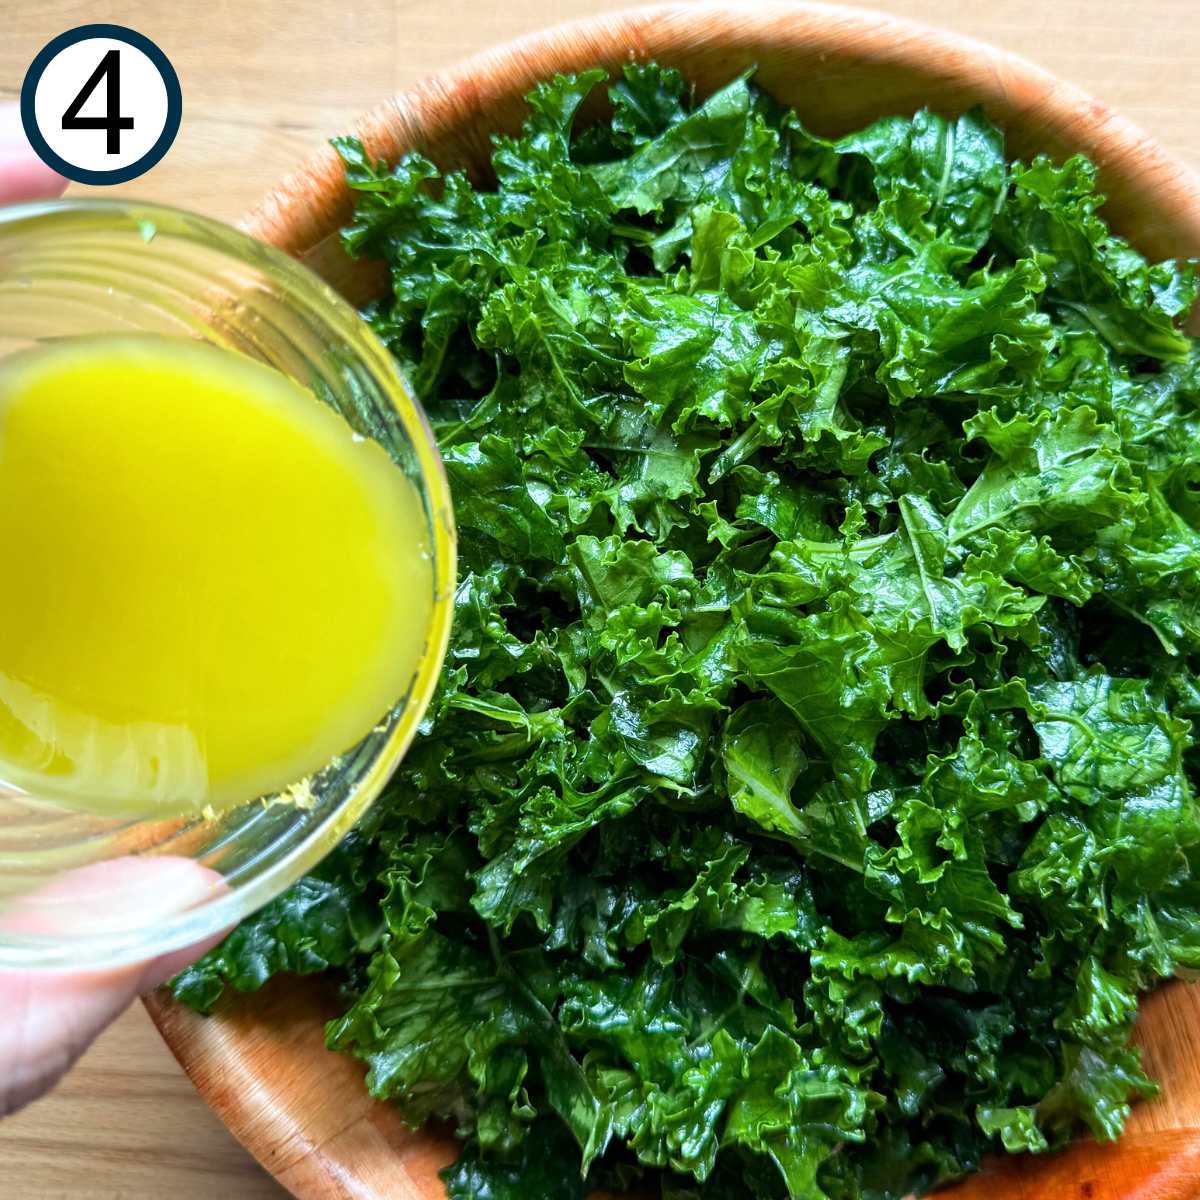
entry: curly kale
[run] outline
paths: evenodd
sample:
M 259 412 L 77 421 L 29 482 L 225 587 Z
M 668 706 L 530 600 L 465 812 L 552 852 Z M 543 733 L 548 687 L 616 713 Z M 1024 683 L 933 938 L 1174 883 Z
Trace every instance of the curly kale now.
M 175 984 L 180 997 L 208 1008 L 226 983 L 253 989 L 272 972 L 329 970 L 352 1000 L 327 1042 L 367 1064 L 367 1086 L 414 1121 L 452 1119 L 466 1144 L 446 1180 L 454 1200 L 580 1197 L 594 1185 L 681 1200 L 891 1200 L 971 1171 L 986 1151 L 1047 1150 L 1083 1124 L 1101 1139 L 1119 1135 L 1132 1099 L 1154 1092 L 1129 1041 L 1139 992 L 1200 963 L 1200 841 L 1192 719 L 1200 710 L 1200 354 L 1181 326 L 1197 291 L 1190 264 L 1150 264 L 1105 226 L 1088 161 L 1006 163 L 1001 133 L 982 115 L 889 117 L 838 141 L 817 137 L 743 77 L 698 104 L 672 70 L 629 66 L 609 89 L 610 116 L 578 130 L 576 112 L 604 77 L 596 71 L 539 86 L 522 136 L 496 138 L 490 190 L 411 153 L 392 169 L 339 142 L 358 205 L 344 246 L 388 265 L 391 286 L 366 315 L 405 370 L 436 428 L 455 498 L 462 550 L 453 645 L 424 729 L 362 835 L 326 870 L 265 909 Z

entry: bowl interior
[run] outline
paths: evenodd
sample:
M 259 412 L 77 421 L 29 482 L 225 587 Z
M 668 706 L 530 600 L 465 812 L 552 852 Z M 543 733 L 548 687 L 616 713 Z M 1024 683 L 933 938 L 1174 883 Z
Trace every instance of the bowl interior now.
M 923 105 L 951 113 L 979 104 L 1006 130 L 1011 155 L 1086 153 L 1099 164 L 1110 222 L 1152 258 L 1200 253 L 1200 182 L 1130 124 L 1075 88 L 1020 59 L 976 42 L 888 17 L 819 4 L 672 4 L 588 20 L 519 40 L 417 84 L 364 117 L 354 129 L 374 156 L 391 159 L 412 148 L 422 151 L 444 168 L 461 167 L 486 179 L 492 133 L 515 131 L 524 115 L 523 95 L 539 80 L 559 72 L 651 59 L 679 68 L 705 94 L 753 65 L 757 80 L 818 133 L 837 134 L 887 113 L 909 113 Z M 391 1108 L 368 1099 L 359 1064 L 324 1051 L 320 1021 L 338 1010 L 317 981 L 281 980 L 262 994 L 226 999 L 216 1019 L 199 1018 L 158 996 L 147 1002 L 167 1041 L 212 1106 L 250 1150 L 300 1198 L 355 1197 L 361 1200 L 440 1200 L 445 1195 L 436 1170 L 454 1156 L 453 1138 L 443 1131 L 408 1131 Z M 1164 1086 L 1164 1099 L 1138 1107 L 1124 1140 L 1109 1148 L 1084 1143 L 1051 1160 L 1011 1163 L 945 1195 L 1002 1200 L 1078 1196 L 1080 1179 L 1093 1200 L 1153 1194 L 1159 1200 L 1189 1200 L 1200 1167 L 1200 1054 L 1178 1047 L 1187 1030 L 1200 1027 L 1200 992 L 1176 984 L 1151 997 L 1139 1035 Z M 364 299 L 381 285 L 377 266 L 347 261 L 335 238 L 353 205 L 336 154 L 324 148 L 274 190 L 244 219 L 243 226 L 307 262 L 351 299 Z

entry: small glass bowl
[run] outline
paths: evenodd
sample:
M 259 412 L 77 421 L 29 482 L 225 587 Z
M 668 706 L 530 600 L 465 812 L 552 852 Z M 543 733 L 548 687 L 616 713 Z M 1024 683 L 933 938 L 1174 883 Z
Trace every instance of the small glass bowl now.
M 253 800 L 216 816 L 145 820 L 93 816 L 53 807 L 0 783 L 0 912 L 27 904 L 67 869 L 127 856 L 185 856 L 218 871 L 227 885 L 184 911 L 126 913 L 115 929 L 93 920 L 83 932 L 45 934 L 8 932 L 0 919 L 0 968 L 98 969 L 163 955 L 212 935 L 264 905 L 312 868 L 353 827 L 382 789 L 410 744 L 435 687 L 449 635 L 455 567 L 455 539 L 449 490 L 432 432 L 390 356 L 349 305 L 312 273 L 280 252 L 215 221 L 171 208 L 113 200 L 66 200 L 0 210 L 0 358 L 53 339 L 111 333 L 150 333 L 197 338 L 250 355 L 296 380 L 342 414 L 356 431 L 379 442 L 414 483 L 423 500 L 433 558 L 432 609 L 426 644 L 410 688 L 369 735 L 307 781 L 303 807 L 284 797 Z M 20 586 L 20 564 L 10 564 L 8 586 Z

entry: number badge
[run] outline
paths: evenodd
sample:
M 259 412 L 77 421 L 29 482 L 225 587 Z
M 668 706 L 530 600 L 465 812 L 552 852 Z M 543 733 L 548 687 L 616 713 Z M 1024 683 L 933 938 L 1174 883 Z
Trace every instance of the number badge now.
M 182 99 L 178 77 L 166 55 L 144 35 L 119 25 L 89 24 L 68 31 L 51 40 L 37 55 L 26 74 L 21 93 L 21 116 L 27 138 L 40 158 L 58 173 L 77 182 L 102 185 L 126 182 L 143 174 L 158 162 L 169 149 L 180 127 Z

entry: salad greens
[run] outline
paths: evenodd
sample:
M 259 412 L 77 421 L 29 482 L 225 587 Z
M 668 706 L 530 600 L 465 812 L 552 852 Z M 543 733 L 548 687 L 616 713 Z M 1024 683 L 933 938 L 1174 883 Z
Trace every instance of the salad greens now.
M 366 1085 L 413 1120 L 450 1119 L 466 1143 L 445 1181 L 452 1200 L 581 1199 L 595 1185 L 682 1200 L 897 1198 L 971 1171 L 987 1151 L 1047 1150 L 1084 1125 L 1102 1140 L 1118 1136 L 1133 1099 L 1154 1093 L 1129 1042 L 1139 992 L 1200 964 L 1200 845 L 1193 724 L 1200 707 L 1200 353 L 1179 327 L 1197 292 L 1189 264 L 1150 264 L 1106 228 L 1088 161 L 1005 163 L 1001 133 L 982 115 L 891 117 L 835 142 L 816 137 L 744 77 L 697 104 L 674 71 L 631 66 L 610 86 L 611 116 L 583 129 L 574 118 L 603 75 L 558 78 L 534 91 L 523 135 L 496 139 L 492 191 L 412 154 L 389 170 L 348 139 L 338 144 L 359 203 L 344 246 L 389 265 L 391 288 L 366 314 L 405 369 L 437 429 L 456 502 L 462 557 L 453 640 L 438 696 L 384 803 L 316 874 L 261 911 L 173 985 L 181 1000 L 208 1010 L 225 987 L 258 988 L 274 972 L 330 971 L 347 999 L 327 1042 L 366 1063 Z

